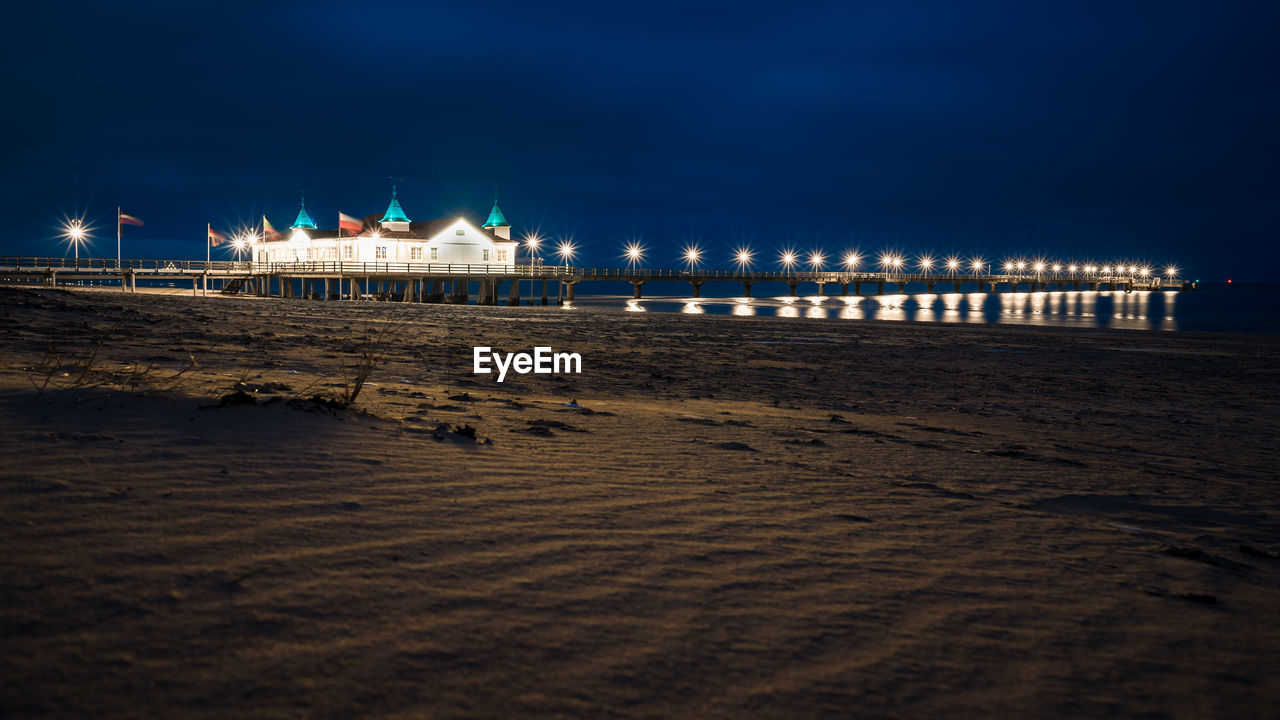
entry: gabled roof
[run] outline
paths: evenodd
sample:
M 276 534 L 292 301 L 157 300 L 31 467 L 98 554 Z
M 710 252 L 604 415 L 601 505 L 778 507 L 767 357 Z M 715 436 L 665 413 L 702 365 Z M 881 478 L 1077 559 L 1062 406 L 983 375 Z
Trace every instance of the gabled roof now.
M 495 199 L 495 202 L 486 222 L 483 226 L 484 228 L 499 227 L 510 227 Z
M 301 204 L 299 212 L 291 229 L 305 228 L 310 229 L 316 229 L 315 223 L 305 208 L 305 200 Z
M 411 222 L 402 209 L 397 199 L 393 194 L 386 212 L 380 222 Z
M 365 229 L 359 234 L 363 237 L 368 237 L 374 232 L 378 233 L 380 237 L 391 239 L 416 239 L 427 240 L 443 232 L 460 220 L 464 220 L 471 225 L 470 219 L 458 216 L 434 219 L 427 221 L 417 221 L 409 222 L 409 231 L 393 231 L 377 227 L 378 216 L 374 214 L 364 218 Z M 503 239 L 495 237 L 487 231 L 485 235 L 495 242 L 509 242 Z

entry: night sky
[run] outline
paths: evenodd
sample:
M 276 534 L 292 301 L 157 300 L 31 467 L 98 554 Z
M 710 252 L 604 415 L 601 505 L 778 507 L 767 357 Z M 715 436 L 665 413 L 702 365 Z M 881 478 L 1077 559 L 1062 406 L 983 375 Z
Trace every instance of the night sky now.
M 94 256 L 115 257 L 115 205 L 145 220 L 144 228 L 126 228 L 125 257 L 204 258 L 204 223 L 228 230 L 265 212 L 278 228 L 291 224 L 301 189 L 321 226 L 335 227 L 338 210 L 361 216 L 385 210 L 392 176 L 404 178 L 399 198 L 414 221 L 461 213 L 483 221 L 496 185 L 513 231 L 573 236 L 583 250 L 578 265 L 619 266 L 622 242 L 637 237 L 650 247 L 649 266 L 677 266 L 680 245 L 698 241 L 714 264 L 729 268 L 731 248 L 747 242 L 773 260 L 779 247 L 970 255 L 1176 262 L 1197 278 L 1262 280 L 1280 267 L 1276 242 L 1280 219 L 1277 3 L 979 2 L 779 3 L 766 12 L 744 4 L 702 9 L 684 4 L 402 3 L 47 3 L 10 13 L 3 52 L 9 83 L 0 202 L 7 220 L 0 236 L 3 254 L 65 254 L 53 238 L 62 213 L 84 212 L 98 227 Z

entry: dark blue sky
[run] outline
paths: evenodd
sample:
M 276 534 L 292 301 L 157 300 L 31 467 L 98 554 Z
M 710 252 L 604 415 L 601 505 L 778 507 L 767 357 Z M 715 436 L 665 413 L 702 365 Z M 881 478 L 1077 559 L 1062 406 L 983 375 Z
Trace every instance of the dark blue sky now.
M 459 213 L 483 220 L 495 184 L 514 230 L 573 235 L 584 251 L 580 264 L 615 265 L 624 239 L 643 237 L 653 265 L 676 265 L 679 246 L 697 240 L 725 267 L 732 246 L 748 242 L 772 260 L 776 248 L 919 252 L 1175 261 L 1202 278 L 1260 279 L 1278 265 L 1279 51 L 1276 3 L 977 2 L 787 3 L 772 7 L 663 5 L 448 3 L 93 3 L 63 2 L 17 12 L 2 50 L 10 82 L 0 201 L 9 220 L 0 234 L 0 253 L 62 254 L 51 239 L 59 214 L 84 208 L 100 227 L 95 255 L 114 256 L 114 208 L 118 203 L 147 222 L 126 230 L 125 256 L 203 257 L 204 222 L 227 228 L 265 212 L 278 227 L 293 220 L 300 188 L 323 225 L 335 226 L 337 211 L 365 215 L 385 209 L 389 176 L 403 176 L 401 202 L 413 220 Z

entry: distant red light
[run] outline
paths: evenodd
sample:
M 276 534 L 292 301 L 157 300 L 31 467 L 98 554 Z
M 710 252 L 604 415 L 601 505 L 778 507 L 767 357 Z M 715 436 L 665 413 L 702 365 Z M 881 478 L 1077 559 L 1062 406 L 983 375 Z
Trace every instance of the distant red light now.
M 1227 282 L 1227 284 L 1232 284 L 1232 279 L 1228 279 Z

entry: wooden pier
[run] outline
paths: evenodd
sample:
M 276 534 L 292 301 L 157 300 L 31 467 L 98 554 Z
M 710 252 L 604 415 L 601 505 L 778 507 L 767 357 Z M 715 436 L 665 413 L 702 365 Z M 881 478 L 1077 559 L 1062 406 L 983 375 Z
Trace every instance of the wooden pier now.
M 840 287 L 840 295 L 862 295 L 864 291 L 905 293 L 908 283 L 923 284 L 927 291 L 961 292 L 964 285 L 976 286 L 978 292 L 1110 290 L 1128 292 L 1136 290 L 1196 290 L 1196 283 L 1153 276 L 1077 272 L 1068 274 L 1022 273 L 973 274 L 942 272 L 936 273 L 809 271 L 778 271 L 626 268 L 594 269 L 560 265 L 456 265 L 429 263 L 357 263 L 332 261 L 265 263 L 237 261 L 138 260 L 0 257 L 0 282 L 37 282 L 51 286 L 81 281 L 118 282 L 122 289 L 135 291 L 138 279 L 190 284 L 194 295 L 214 293 L 338 300 L 392 300 L 408 302 L 468 303 L 472 287 L 478 288 L 477 303 L 497 306 L 505 283 L 508 305 L 521 304 L 521 287 L 527 289 L 531 304 L 550 304 L 549 289 L 554 288 L 556 303 L 573 301 L 578 284 L 593 282 L 630 282 L 634 298 L 640 298 L 646 282 L 681 282 L 690 285 L 693 297 L 700 297 L 703 284 L 721 282 L 740 284 L 747 298 L 757 283 L 782 283 L 793 297 L 805 286 L 814 286 L 814 295 L 826 295 L 830 286 Z

